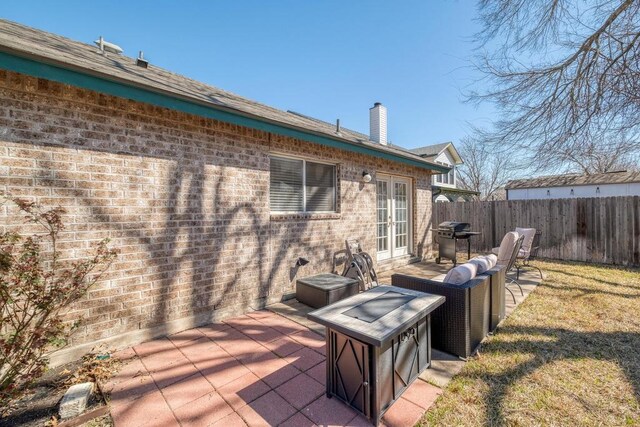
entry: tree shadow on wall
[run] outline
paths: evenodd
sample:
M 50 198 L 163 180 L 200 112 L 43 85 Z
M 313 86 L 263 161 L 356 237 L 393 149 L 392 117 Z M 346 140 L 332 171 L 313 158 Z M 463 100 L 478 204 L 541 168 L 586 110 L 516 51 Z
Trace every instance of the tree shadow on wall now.
M 168 333 L 166 322 L 193 315 L 200 316 L 194 323 L 205 323 L 212 320 L 221 309 L 235 306 L 247 308 L 253 303 L 262 306 L 273 290 L 277 273 L 289 259 L 291 250 L 299 254 L 312 252 L 314 248 L 306 240 L 298 241 L 292 247 L 289 232 L 279 236 L 273 235 L 269 214 L 249 196 L 238 197 L 241 190 L 233 188 L 235 184 L 229 176 L 232 168 L 221 166 L 217 174 L 206 174 L 207 162 L 177 157 L 173 160 L 163 184 L 156 192 L 168 191 L 166 203 L 155 197 L 150 208 L 151 222 L 145 214 L 128 220 L 122 227 L 111 223 L 109 201 L 92 197 L 91 191 L 75 187 L 74 180 L 65 178 L 65 171 L 56 170 L 56 179 L 41 180 L 45 185 L 71 193 L 82 206 L 89 208 L 92 218 L 109 229 L 113 240 L 134 238 L 145 250 L 144 262 L 148 263 L 147 267 L 136 270 L 134 274 L 142 276 L 142 285 L 146 281 L 152 285 L 141 293 L 152 303 L 151 319 L 139 321 L 139 328 L 153 327 L 156 336 Z M 296 221 L 290 225 L 295 228 L 296 235 L 304 235 L 309 227 L 309 221 Z M 114 277 L 129 277 L 127 272 L 113 272 Z M 213 197 L 209 200 L 205 195 L 212 187 Z M 272 239 L 289 239 L 280 245 Z M 160 230 L 155 229 L 157 222 L 161 222 Z M 164 216 L 162 221 L 156 221 L 158 215 Z M 119 262 L 128 260 L 125 254 Z M 50 163 L 50 169 L 55 170 L 55 165 Z

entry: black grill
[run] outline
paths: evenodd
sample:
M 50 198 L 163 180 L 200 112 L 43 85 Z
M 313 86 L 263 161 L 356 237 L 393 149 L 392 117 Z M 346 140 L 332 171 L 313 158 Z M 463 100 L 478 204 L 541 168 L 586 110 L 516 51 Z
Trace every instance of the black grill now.
M 453 221 L 446 221 L 441 223 L 440 222 L 438 229 L 435 229 L 439 246 L 439 255 L 436 259 L 436 263 L 440 263 L 442 258 L 446 258 L 452 260 L 455 266 L 457 264 L 456 253 L 456 244 L 457 240 L 467 240 L 467 247 L 468 257 L 470 257 L 470 237 L 480 234 L 479 232 L 470 231 L 470 224 L 468 223 Z
M 470 224 L 461 222 L 450 221 L 446 221 L 439 224 L 439 228 L 437 230 L 437 236 L 445 238 L 468 238 L 470 230 Z

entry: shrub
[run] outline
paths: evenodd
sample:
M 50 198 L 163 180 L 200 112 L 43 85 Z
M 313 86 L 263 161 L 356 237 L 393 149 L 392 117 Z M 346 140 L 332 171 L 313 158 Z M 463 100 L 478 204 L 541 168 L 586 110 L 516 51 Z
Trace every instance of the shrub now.
M 63 346 L 78 322 L 71 324 L 63 322 L 61 316 L 62 312 L 85 295 L 86 291 L 96 283 L 116 257 L 116 251 L 109 248 L 107 239 L 100 242 L 91 255 L 83 259 L 70 261 L 62 260 L 57 245 L 59 234 L 64 228 L 61 216 L 66 212 L 61 208 L 45 209 L 30 201 L 12 198 L 6 201 L 16 204 L 28 223 L 34 224 L 43 231 L 25 236 L 10 231 L 0 232 L 0 405 L 14 395 L 16 391 L 39 377 L 46 367 L 48 353 Z

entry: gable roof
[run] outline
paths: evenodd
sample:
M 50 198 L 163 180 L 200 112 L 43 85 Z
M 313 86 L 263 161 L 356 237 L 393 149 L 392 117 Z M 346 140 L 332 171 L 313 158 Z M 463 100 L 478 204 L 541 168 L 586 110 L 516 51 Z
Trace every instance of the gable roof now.
M 270 132 L 293 137 L 354 152 L 367 154 L 438 172 L 446 172 L 448 168 L 433 163 L 414 154 L 407 150 L 375 143 L 362 134 L 345 129 L 337 135 L 334 125 L 277 109 L 163 69 L 151 64 L 147 68 L 137 67 L 135 59 L 123 55 L 101 54 L 96 46 L 82 43 L 6 20 L 0 20 L 0 68 L 47 79 L 121 97 Z
M 446 150 L 450 152 L 456 164 L 460 164 L 464 163 L 459 153 L 452 142 L 446 142 L 412 149 L 408 150 L 428 160 L 432 161 L 439 155 Z
M 568 186 L 593 185 L 618 184 L 625 183 L 633 183 L 640 182 L 640 172 L 616 171 L 605 173 L 588 175 L 580 174 L 568 174 L 562 175 L 546 176 L 530 179 L 526 179 L 512 180 L 507 183 L 505 189 L 515 189 L 538 188 Z

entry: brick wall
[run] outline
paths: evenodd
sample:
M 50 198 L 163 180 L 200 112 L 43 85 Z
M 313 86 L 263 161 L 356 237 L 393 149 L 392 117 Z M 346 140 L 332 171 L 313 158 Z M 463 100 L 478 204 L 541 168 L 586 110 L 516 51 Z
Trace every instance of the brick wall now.
M 364 155 L 360 155 L 97 93 L 15 73 L 0 71 L 0 189 L 14 196 L 34 198 L 44 206 L 64 206 L 66 229 L 60 243 L 66 258 L 79 257 L 97 241 L 108 236 L 121 254 L 102 281 L 65 317 L 69 320 L 85 318 L 81 328 L 74 334 L 71 347 L 59 358 L 68 358 L 100 340 L 121 346 L 256 308 L 294 291 L 295 278 L 331 270 L 335 251 L 343 250 L 345 237 L 358 237 L 369 252 L 375 251 L 375 173 L 396 174 L 413 178 L 413 254 L 430 255 L 431 202 L 430 177 L 426 171 Z M 269 210 L 269 153 L 273 151 L 338 163 L 339 214 L 304 216 L 271 216 Z M 20 227 L 13 208 L 1 207 L 2 227 Z M 299 255 L 312 261 L 297 271 L 293 267 Z M 370 171 L 374 179 L 369 185 L 361 182 L 362 170 Z

